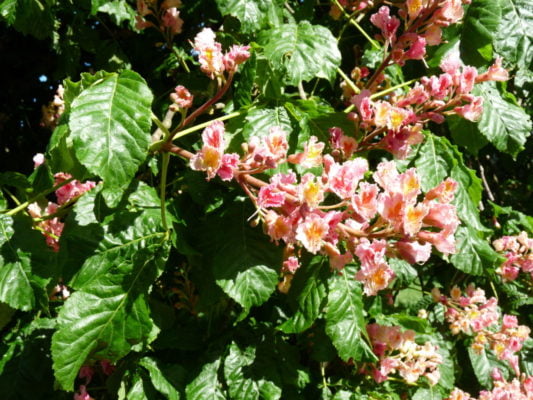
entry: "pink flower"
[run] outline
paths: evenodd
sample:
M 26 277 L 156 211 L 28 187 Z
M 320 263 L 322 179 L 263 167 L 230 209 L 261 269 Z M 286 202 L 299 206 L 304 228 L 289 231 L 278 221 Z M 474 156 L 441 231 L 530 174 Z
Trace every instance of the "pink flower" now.
M 324 190 L 322 185 L 316 178 L 312 173 L 306 173 L 302 178 L 301 183 L 298 187 L 298 194 L 299 200 L 303 203 L 307 204 L 310 208 L 314 208 L 318 207 L 320 203 L 324 200 Z
M 292 256 L 288 258 L 283 262 L 282 271 L 288 273 L 294 274 L 296 271 L 300 266 L 299 262 L 297 258 L 293 256 Z
M 194 97 L 183 85 L 179 85 L 175 88 L 175 92 L 170 95 L 171 100 L 176 104 L 179 108 L 184 109 L 190 108 L 192 106 Z
M 456 113 L 464 118 L 473 122 L 477 121 L 481 117 L 483 110 L 483 98 L 480 96 L 474 97 L 473 101 L 469 104 L 467 104 L 461 107 L 455 107 L 454 110 Z
M 94 370 L 92 367 L 88 366 L 82 366 L 80 369 L 78 376 L 78 378 L 87 380 L 84 382 L 87 384 L 89 384 L 92 379 L 94 375 Z
M 369 97 L 371 93 L 369 90 L 365 89 L 359 94 L 353 96 L 350 101 L 355 105 L 363 121 L 370 121 L 373 116 L 373 109 L 371 101 Z
M 274 211 L 269 210 L 265 217 L 265 221 L 267 228 L 267 232 L 270 237 L 275 241 L 283 240 L 287 243 L 291 243 L 293 240 L 293 230 L 292 224 L 289 218 L 281 216 Z
M 322 248 L 323 240 L 328 233 L 329 229 L 328 223 L 319 215 L 312 213 L 307 216 L 304 221 L 299 224 L 296 230 L 296 237 L 310 253 L 315 254 Z
M 179 16 L 180 12 L 174 7 L 167 9 L 164 13 L 162 17 L 162 23 L 164 27 L 168 28 L 173 35 L 181 33 L 182 31 L 183 20 Z
M 465 66 L 459 78 L 459 83 L 457 89 L 457 93 L 462 94 L 467 94 L 471 92 L 477 77 L 477 71 L 475 67 Z
M 224 56 L 224 60 L 225 69 L 229 72 L 236 72 L 237 66 L 245 62 L 250 56 L 250 46 L 233 45 L 229 51 Z
M 286 132 L 279 127 L 270 128 L 268 136 L 264 140 L 267 149 L 270 154 L 267 158 L 271 158 L 271 162 L 267 161 L 267 164 L 272 164 L 273 168 L 277 162 L 285 158 L 287 154 L 288 144 L 286 136 Z
M 352 206 L 357 214 L 367 221 L 373 218 L 377 212 L 378 202 L 377 203 L 378 187 L 374 184 L 370 184 L 366 182 L 361 182 L 359 185 L 359 192 L 352 197 Z
M 225 132 L 224 125 L 221 121 L 215 121 L 205 128 L 202 134 L 203 145 L 202 149 L 191 158 L 190 163 L 191 169 L 199 171 L 207 171 L 207 180 L 212 179 L 217 173 L 222 164 L 225 146 L 224 133 Z M 232 167 L 232 163 L 235 161 L 233 156 L 225 158 L 225 165 L 226 169 L 221 175 L 230 179 L 231 172 L 227 169 Z
M 445 230 L 442 230 L 438 232 L 420 231 L 417 235 L 418 238 L 422 240 L 430 243 L 436 247 L 438 251 L 442 252 L 444 254 L 453 254 L 456 252 L 455 241 L 453 233 Z
M 427 45 L 433 46 L 438 45 L 442 42 L 442 30 L 439 26 L 435 25 L 430 25 L 426 30 L 423 36 L 425 38 Z
M 450 52 L 448 55 L 441 60 L 440 67 L 443 71 L 451 75 L 451 76 L 455 76 L 459 71 L 459 68 L 462 66 L 461 61 L 457 52 Z
M 44 163 L 45 161 L 44 155 L 42 153 L 38 153 L 34 155 L 33 159 L 34 165 L 34 169 L 35 169 Z
M 56 190 L 55 194 L 59 205 L 61 205 L 78 197 L 95 187 L 96 183 L 92 181 L 87 181 L 84 183 L 80 183 L 78 180 L 74 180 Z M 55 181 L 55 186 L 73 177 L 69 174 L 60 172 L 54 175 Z
M 413 36 L 409 38 L 410 45 L 409 50 L 405 52 L 405 59 L 423 59 L 426 53 L 426 39 L 422 36 L 417 35 L 413 33 Z M 405 36 L 409 34 L 405 34 Z
M 269 184 L 260 188 L 258 196 L 258 205 L 263 208 L 272 208 L 281 207 L 285 201 L 285 197 L 284 193 L 280 191 L 273 184 Z
M 426 193 L 425 197 L 425 201 L 436 199 L 441 203 L 448 203 L 452 201 L 458 184 L 456 181 L 451 178 L 448 178 L 442 182 L 438 185 Z
M 310 168 L 320 166 L 322 163 L 322 152 L 324 148 L 324 143 L 318 141 L 317 137 L 311 136 L 308 142 L 305 144 L 303 152 L 289 156 L 288 161 L 295 164 L 300 164 L 304 168 Z
M 334 193 L 342 199 L 348 199 L 352 197 L 359 182 L 364 176 L 364 175 L 368 170 L 368 163 L 366 159 L 360 158 L 356 158 L 356 159 L 344 162 L 343 164 L 339 164 L 335 163 L 330 166 L 328 173 L 328 189 Z
M 80 385 L 79 389 L 79 393 L 75 393 L 74 396 L 74 400 L 94 400 L 88 393 L 86 390 L 86 386 L 84 385 Z
M 381 6 L 377 13 L 372 15 L 370 19 L 373 25 L 381 29 L 382 36 L 388 41 L 393 41 L 395 36 L 396 32 L 400 25 L 400 20 L 394 16 L 390 18 L 390 9 L 386 6 Z
M 417 241 L 412 241 L 403 240 L 396 242 L 395 247 L 396 247 L 401 258 L 410 263 L 410 264 L 419 263 L 421 264 L 425 262 L 430 258 L 431 254 L 431 244 L 429 243 L 421 244 Z
M 482 74 L 477 77 L 476 82 L 491 81 L 508 81 L 509 77 L 508 71 L 502 67 L 502 57 L 497 57 L 493 65 L 489 67 L 488 71 Z
M 234 153 L 230 153 L 228 154 L 223 154 L 220 167 L 217 171 L 217 175 L 224 181 L 229 181 L 233 179 L 235 171 L 237 170 L 240 158 L 238 154 Z
M 215 33 L 209 28 L 205 28 L 199 33 L 198 33 L 194 40 L 194 49 L 199 52 L 200 69 L 212 79 L 219 76 L 225 71 L 224 60 L 221 44 L 215 41 Z

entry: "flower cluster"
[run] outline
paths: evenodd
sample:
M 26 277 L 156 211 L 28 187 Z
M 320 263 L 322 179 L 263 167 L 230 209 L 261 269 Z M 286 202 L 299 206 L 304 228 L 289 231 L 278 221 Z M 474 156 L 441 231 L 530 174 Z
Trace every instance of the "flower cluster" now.
M 194 50 L 197 52 L 201 70 L 212 79 L 223 77 L 225 71 L 229 74 L 234 74 L 238 66 L 243 63 L 250 57 L 250 46 L 234 45 L 225 53 L 222 52 L 222 45 L 216 41 L 216 34 L 209 28 L 204 28 L 201 32 L 197 34 L 194 40 Z
M 415 383 L 421 376 L 425 376 L 431 385 L 437 384 L 440 378 L 439 366 L 442 362 L 442 357 L 438 352 L 438 347 L 427 341 L 424 345 L 420 345 L 415 342 L 415 332 L 411 330 L 402 331 L 398 326 L 389 327 L 373 323 L 366 326 L 373 347 L 373 351 L 379 359 L 379 365 L 372 368 L 372 375 L 375 381 L 380 383 L 388 379 L 389 375 L 397 373 L 409 384 Z
M 495 62 L 484 74 L 479 74 L 475 68 L 467 66 L 461 67 L 459 58 L 453 53 L 442 61 L 441 69 L 445 72 L 438 76 L 424 77 L 411 89 L 404 95 L 394 96 L 388 101 L 383 100 L 371 101 L 371 91 L 365 89 L 359 94 L 352 96 L 351 101 L 356 107 L 358 114 L 351 117 L 360 122 L 360 128 L 370 132 L 371 138 L 382 132 L 386 135 L 377 142 L 372 143 L 372 147 L 384 149 L 398 158 L 405 158 L 408 154 L 410 147 L 423 141 L 423 136 L 421 132 L 423 125 L 429 121 L 440 123 L 445 122 L 445 115 L 456 114 L 472 121 L 479 119 L 483 110 L 483 97 L 471 95 L 474 84 L 488 80 L 499 81 L 508 80 L 507 71 L 501 67 L 501 59 L 497 58 Z
M 521 379 L 515 378 L 511 381 L 507 381 L 502 377 L 500 372 L 496 369 L 492 374 L 494 387 L 491 391 L 484 390 L 480 392 L 478 400 L 533 400 L 533 377 L 523 375 L 519 378 Z M 467 393 L 457 388 L 455 388 L 446 400 L 477 400 Z
M 33 203 L 28 206 L 27 210 L 31 217 L 39 220 L 36 225 L 36 228 L 41 231 L 45 237 L 47 245 L 55 251 L 59 251 L 59 239 L 62 233 L 64 226 L 58 215 L 59 208 L 78 198 L 79 196 L 95 187 L 95 182 L 89 181 L 82 183 L 76 180 L 71 180 L 57 189 L 55 192 L 57 203 L 53 202 L 49 202 L 44 206 L 38 203 Z M 55 181 L 55 186 L 59 185 L 68 180 L 73 179 L 70 174 L 60 172 L 54 175 Z M 34 158 L 35 168 L 44 163 L 44 156 L 39 153 Z
M 483 290 L 469 284 L 463 296 L 458 286 L 452 289 L 449 298 L 441 294 L 439 290 L 435 288 L 432 292 L 435 301 L 441 302 L 447 308 L 445 316 L 450 326 L 451 333 L 455 335 L 462 332 L 468 335 L 475 335 L 472 347 L 476 352 L 482 352 L 487 345 L 499 359 L 507 361 L 519 376 L 518 357 L 516 353 L 520 351 L 525 341 L 529 336 L 530 330 L 526 325 L 518 325 L 517 317 L 509 315 L 501 315 L 495 297 L 487 299 Z
M 178 10 L 182 5 L 181 0 L 165 0 L 159 5 L 157 0 L 137 0 L 137 5 L 136 28 L 142 30 L 149 27 L 153 27 L 159 30 L 166 38 L 171 40 L 172 37 L 182 32 L 183 21 L 180 17 L 180 11 Z M 150 16 L 151 20 L 146 19 Z
M 370 167 L 364 158 L 343 160 L 343 155 L 350 156 L 357 143 L 348 139 L 337 129 L 331 129 L 332 143 L 339 150 L 337 160 L 329 154 L 322 155 L 326 144 L 311 136 L 301 152 L 287 156 L 288 144 L 285 132 L 275 127 L 265 137 L 254 137 L 243 147 L 246 153 L 241 157 L 235 153 L 225 153 L 224 124 L 216 120 L 202 133 L 203 145 L 201 150 L 191 157 L 191 169 L 207 172 L 207 180 L 219 175 L 224 181 L 236 178 L 257 207 L 258 218 L 263 221 L 266 233 L 276 242 L 283 241 L 288 249 L 284 271 L 294 272 L 299 265 L 297 259 L 298 248 L 304 248 L 312 254 L 322 253 L 329 256 L 332 268 L 340 269 L 353 260 L 354 254 L 362 264 L 356 278 L 363 282 L 366 295 L 375 295 L 378 291 L 386 288 L 394 277 L 394 273 L 387 264 L 386 257 L 399 257 L 411 263 L 423 263 L 430 257 L 432 246 L 442 253 L 449 254 L 455 252 L 454 233 L 459 223 L 455 207 L 451 203 L 457 183 L 449 178 L 429 191 L 421 198 L 420 180 L 414 167 L 400 174 L 393 161 L 380 163 L 372 176 L 375 183 L 363 181 Z M 300 178 L 293 172 L 273 174 L 268 183 L 256 180 L 250 183 L 250 176 L 274 168 L 285 161 L 296 165 L 304 172 Z M 306 170 L 321 167 L 320 177 Z
M 505 256 L 506 260 L 497 270 L 497 273 L 501 275 L 504 280 L 509 281 L 515 280 L 518 276 L 520 270 L 525 273 L 529 273 L 533 280 L 533 239 L 529 238 L 526 232 L 522 232 L 516 236 L 505 236 L 492 242 L 495 250 L 501 253 Z

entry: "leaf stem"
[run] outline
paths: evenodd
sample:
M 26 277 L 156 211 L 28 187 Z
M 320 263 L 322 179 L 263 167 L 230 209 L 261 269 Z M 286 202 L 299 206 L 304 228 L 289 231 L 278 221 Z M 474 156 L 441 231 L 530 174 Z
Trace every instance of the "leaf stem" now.
M 168 232 L 168 228 L 166 216 L 166 185 L 168 169 L 170 157 L 170 153 L 166 152 L 162 154 L 162 166 L 160 186 L 161 215 L 163 228 Z
M 42 192 L 16 207 L 4 213 L 9 216 L 14 215 L 23 210 L 27 207 L 34 202 L 47 195 L 66 185 L 74 180 L 74 178 L 70 178 L 53 187 Z
M 337 6 L 342 12 L 344 16 L 348 19 L 349 23 L 350 23 L 355 26 L 358 31 L 366 38 L 373 47 L 379 50 L 381 48 L 377 42 L 371 38 L 367 32 L 359 25 L 357 21 L 353 19 L 351 15 L 347 13 L 338 0 L 334 0 L 334 1 Z
M 337 68 L 337 72 L 340 74 L 343 79 L 357 95 L 358 94 L 360 93 L 360 90 L 355 84 L 344 72 L 341 68 Z
M 396 90 L 397 89 L 407 86 L 417 81 L 417 79 L 413 79 L 411 80 L 410 80 L 383 90 L 374 94 L 370 96 L 371 101 L 372 100 L 392 92 Z

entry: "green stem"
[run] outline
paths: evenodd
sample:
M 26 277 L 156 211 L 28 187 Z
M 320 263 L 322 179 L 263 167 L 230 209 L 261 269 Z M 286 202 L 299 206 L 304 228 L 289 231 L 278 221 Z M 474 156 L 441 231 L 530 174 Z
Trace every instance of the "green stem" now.
M 356 27 L 360 32 L 369 42 L 373 47 L 379 50 L 381 48 L 377 42 L 371 38 L 365 30 L 353 19 L 351 15 L 347 13 L 338 0 L 334 0 L 334 1 L 339 8 L 343 13 L 350 23 Z
M 350 78 L 343 72 L 341 68 L 337 68 L 337 72 L 340 74 L 343 79 L 357 95 L 358 94 L 360 93 L 360 90 Z
M 41 198 L 53 192 L 69 183 L 74 180 L 74 178 L 70 178 L 53 187 L 42 192 L 35 196 L 29 200 L 10 210 L 4 214 L 9 216 L 14 215 L 23 210 L 31 204 L 35 202 Z
M 417 81 L 417 79 L 413 79 L 391 87 L 376 93 L 370 96 L 371 101 L 372 100 L 392 92 L 396 90 L 397 89 L 407 86 Z
M 168 227 L 166 217 L 166 187 L 167 175 L 170 157 L 170 153 L 166 152 L 162 156 L 162 166 L 160 186 L 161 215 L 163 228 L 168 232 Z

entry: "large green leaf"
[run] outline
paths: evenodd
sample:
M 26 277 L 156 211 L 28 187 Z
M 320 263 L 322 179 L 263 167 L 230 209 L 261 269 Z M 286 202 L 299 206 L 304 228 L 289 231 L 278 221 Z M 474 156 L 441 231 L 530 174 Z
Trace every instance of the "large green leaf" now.
M 460 226 L 455 233 L 457 251 L 450 259 L 451 263 L 458 269 L 464 272 L 474 275 L 482 275 L 487 268 L 493 267 L 503 261 L 501 258 L 488 243 L 477 236 L 477 232 L 474 228 L 467 226 Z
M 329 292 L 326 313 L 326 332 L 331 339 L 341 359 L 345 361 L 352 359 L 358 361 L 364 359 L 375 359 L 372 351 L 365 339 L 366 333 L 366 325 L 364 317 L 364 313 L 361 288 L 359 283 L 351 276 L 347 276 L 348 270 L 341 274 L 336 274 L 330 277 L 328 281 L 328 286 Z
M 479 217 L 478 204 L 481 199 L 482 187 L 481 181 L 476 175 L 474 171 L 466 167 L 463 160 L 462 155 L 458 150 L 456 146 L 451 145 L 449 141 L 445 138 L 428 133 L 425 141 L 418 151 L 418 155 L 415 161 L 415 165 L 421 178 L 421 185 L 424 191 L 431 189 L 448 177 L 452 178 L 458 182 L 458 186 L 453 203 L 457 208 L 457 212 L 462 222 L 479 231 L 487 231 L 487 228 L 482 225 Z
M 315 257 L 312 261 L 301 266 L 292 281 L 290 290 L 288 294 L 289 298 L 289 303 L 294 311 L 293 315 L 278 328 L 286 333 L 299 333 L 309 328 L 319 316 L 326 301 L 327 293 L 326 279 L 329 273 L 327 263 L 320 257 Z
M 65 389 L 72 390 L 74 380 L 79 369 L 90 356 L 115 361 L 127 354 L 135 343 L 147 343 L 155 339 L 156 328 L 150 317 L 150 311 L 146 297 L 152 283 L 162 271 L 168 251 L 167 246 L 161 244 L 164 234 L 160 230 L 159 220 L 154 212 L 146 211 L 138 216 L 132 213 L 119 213 L 105 226 L 102 238 L 95 249 L 86 256 L 81 269 L 70 282 L 70 286 L 77 290 L 68 298 L 58 317 L 60 327 L 53 337 L 52 346 L 52 354 L 56 378 Z M 91 233 L 88 225 L 86 233 Z M 74 248 L 71 242 L 70 249 Z
M 484 111 L 478 125 L 479 130 L 483 136 L 495 146 L 499 150 L 511 154 L 514 158 L 523 149 L 527 139 L 531 133 L 532 127 L 531 119 L 525 111 L 520 107 L 505 100 L 493 84 L 487 83 L 483 83 L 476 88 L 479 94 L 483 97 L 484 101 L 483 105 Z
M 271 399 L 279 399 L 281 395 L 281 389 L 277 387 L 271 382 L 260 379 L 253 379 L 250 376 L 250 367 L 254 362 L 256 355 L 255 348 L 250 346 L 242 349 L 235 343 L 231 343 L 230 351 L 224 362 L 224 373 L 227 384 L 230 397 L 236 400 Z
M 298 24 L 284 24 L 265 32 L 261 34 L 259 41 L 264 47 L 264 53 L 272 62 L 275 68 L 285 70 L 287 83 L 295 85 L 302 81 L 308 81 L 316 77 L 333 80 L 336 74 L 336 69 L 340 64 L 341 56 L 337 46 L 337 41 L 328 29 L 319 25 L 313 25 L 306 21 L 302 21 Z
M 80 94 L 72 103 L 72 108 L 69 120 L 69 125 L 76 155 L 81 163 L 91 172 L 102 177 L 106 187 L 121 187 L 128 184 L 133 177 L 140 164 L 145 160 L 150 142 L 151 112 L 150 107 L 153 97 L 144 80 L 136 73 L 132 71 L 124 71 L 119 74 L 112 74 L 96 81 L 84 90 Z
M 454 115 L 447 118 L 448 124 L 454 143 L 465 148 L 473 155 L 477 155 L 478 151 L 484 147 L 489 141 L 483 136 L 479 130 L 477 123 L 472 122 L 456 115 Z
M 241 26 L 241 31 L 247 34 L 256 32 L 266 27 L 280 25 L 283 21 L 283 14 L 282 3 L 278 0 L 216 0 L 218 8 L 223 15 L 231 15 L 239 19 Z
M 167 371 L 163 370 L 156 359 L 149 357 L 145 357 L 138 363 L 149 371 L 151 382 L 155 389 L 164 395 L 169 400 L 180 400 L 180 394 L 176 387 L 176 383 L 174 377 L 169 377 Z M 173 370 L 183 373 L 186 372 L 177 366 L 173 366 Z
M 502 8 L 502 14 L 501 21 L 495 35 L 494 45 L 496 52 L 502 56 L 506 62 L 526 66 L 530 66 L 533 59 L 533 50 L 532 46 L 533 40 L 533 4 L 528 0 L 500 0 Z
M 211 264 L 217 285 L 229 296 L 247 310 L 254 306 L 260 305 L 266 301 L 275 290 L 278 279 L 278 269 L 282 262 L 281 249 L 268 241 L 264 234 L 258 229 L 252 229 L 247 219 L 254 212 L 243 203 L 236 203 L 228 208 L 220 215 L 206 220 L 203 243 L 206 260 Z
M 45 244 L 45 239 L 43 235 L 32 229 L 32 225 L 28 218 L 17 216 L 13 218 L 5 215 L 0 215 L 0 302 L 4 302 L 13 308 L 25 311 L 35 308 L 38 303 L 46 302 L 47 296 L 44 289 L 48 280 L 47 276 L 52 277 L 55 271 L 51 256 L 51 252 Z
M 492 57 L 492 45 L 495 33 L 500 23 L 501 13 L 500 0 L 473 0 L 467 10 L 463 20 L 463 27 L 460 46 L 461 48 L 461 56 L 466 63 L 477 65 L 483 64 L 487 61 L 491 61 Z
M 94 15 L 98 12 L 105 13 L 109 15 L 118 26 L 124 21 L 134 21 L 136 13 L 134 9 L 128 4 L 126 0 L 115 0 L 111 1 L 107 0 L 104 1 L 100 0 L 92 0 L 92 14 Z
M 186 398 L 189 400 L 225 400 L 226 398 L 221 389 L 221 384 L 218 379 L 218 370 L 221 363 L 220 358 L 210 363 L 204 365 L 198 376 L 190 383 L 186 386 Z
M 0 16 L 4 19 L 18 31 L 24 34 L 29 34 L 39 39 L 43 39 L 52 36 L 55 22 L 51 7 L 53 1 L 21 0 L 4 0 L 0 6 Z

